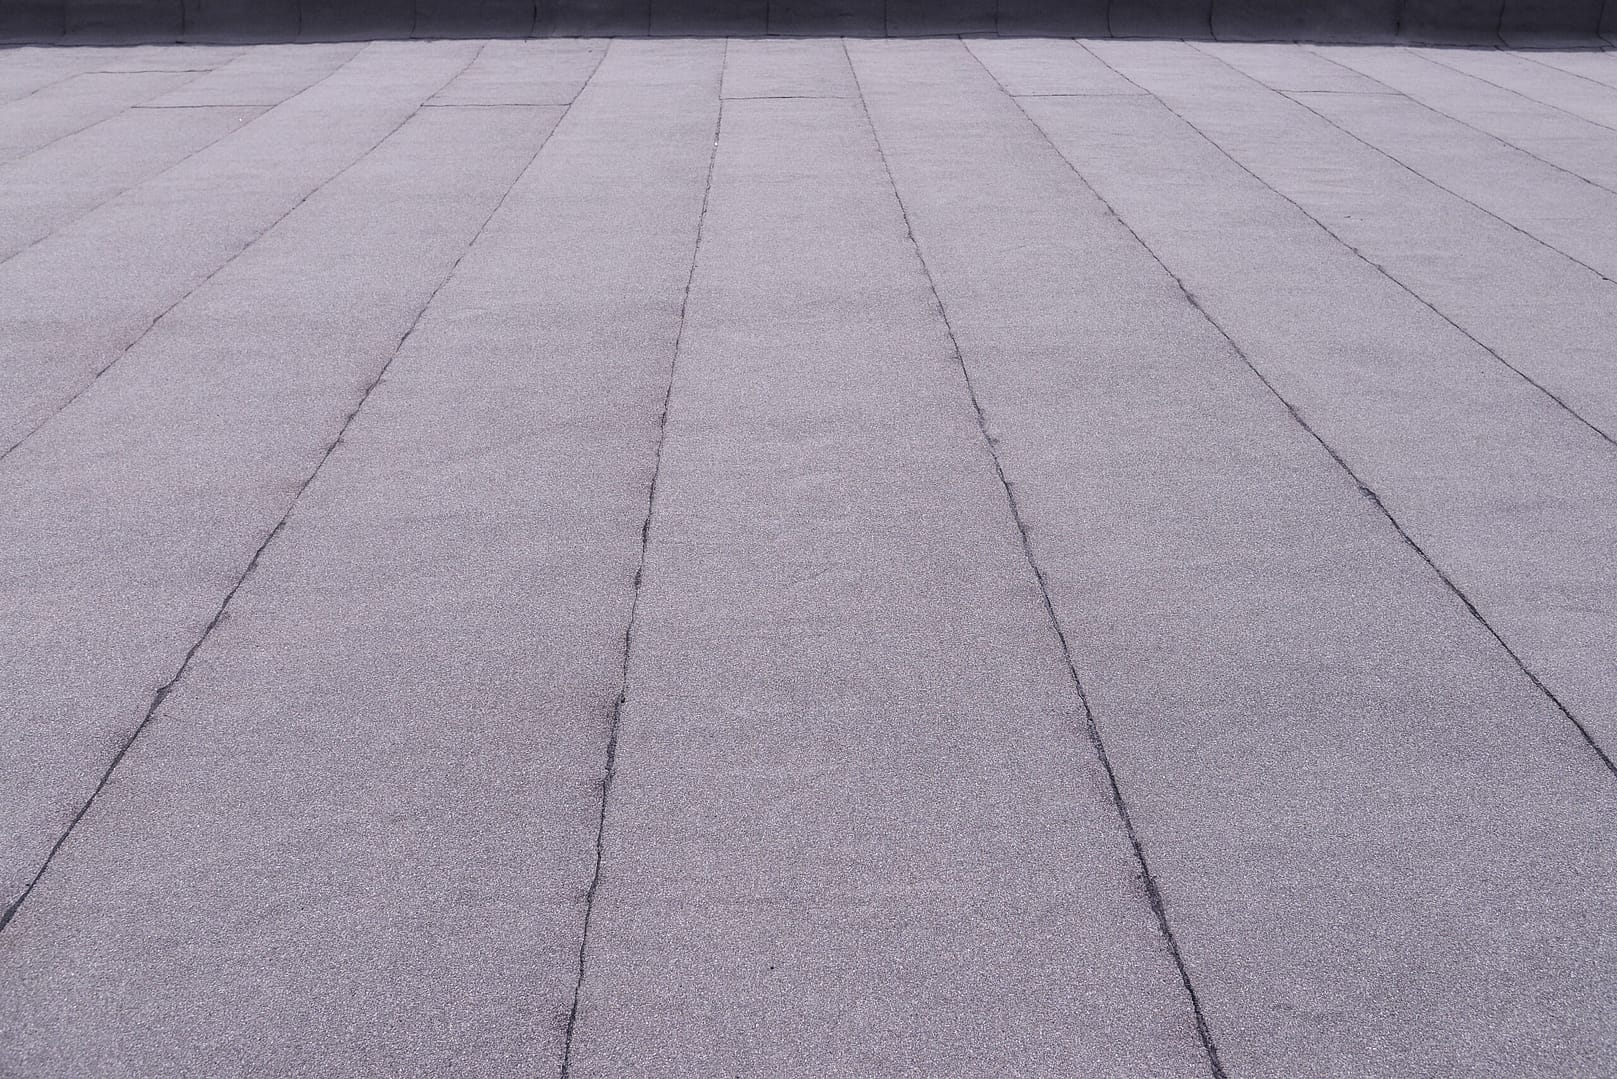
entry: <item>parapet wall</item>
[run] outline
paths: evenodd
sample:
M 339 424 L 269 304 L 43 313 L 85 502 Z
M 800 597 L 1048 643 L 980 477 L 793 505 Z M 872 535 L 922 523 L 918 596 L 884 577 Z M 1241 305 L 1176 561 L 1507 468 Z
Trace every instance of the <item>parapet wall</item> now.
M 1598 34 L 1617 34 L 1617 0 L 0 0 L 0 41 L 126 42 L 141 41 L 325 40 L 378 37 L 841 34 L 867 36 L 974 34 L 1208 38 L 1242 40 L 1398 40 L 1484 44 L 1599 43 Z

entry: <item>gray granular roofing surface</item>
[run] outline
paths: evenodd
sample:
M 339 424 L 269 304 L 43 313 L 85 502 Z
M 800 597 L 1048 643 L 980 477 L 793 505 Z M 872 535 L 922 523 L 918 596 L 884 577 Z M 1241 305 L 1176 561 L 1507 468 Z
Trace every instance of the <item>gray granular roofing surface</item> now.
M 1617 64 L 1613 53 L 1107 41 L 580 40 L 6 49 L 0 61 L 0 1076 L 195 1076 L 1581 1076 L 1617 1074 Z

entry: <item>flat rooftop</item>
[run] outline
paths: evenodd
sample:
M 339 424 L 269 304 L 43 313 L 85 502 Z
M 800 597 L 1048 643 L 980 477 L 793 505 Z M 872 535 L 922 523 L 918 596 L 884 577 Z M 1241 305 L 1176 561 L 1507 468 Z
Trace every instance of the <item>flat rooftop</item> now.
M 1103 40 L 816 38 L 406 41 L 244 46 L 17 47 L 0 55 L 0 1073 L 32 1079 L 102 1076 L 1584 1076 L 1617 1072 L 1617 64 L 1612 52 Z

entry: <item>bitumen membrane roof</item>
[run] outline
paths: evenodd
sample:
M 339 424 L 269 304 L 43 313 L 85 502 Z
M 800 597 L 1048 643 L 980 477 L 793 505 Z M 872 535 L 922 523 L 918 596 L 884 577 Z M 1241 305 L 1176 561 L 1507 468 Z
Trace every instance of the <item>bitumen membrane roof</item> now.
M 0 71 L 0 1076 L 115 1076 L 1585 1076 L 1617 1074 L 1617 64 L 1612 52 L 1157 41 L 1153 40 L 579 39 L 3 49 Z

